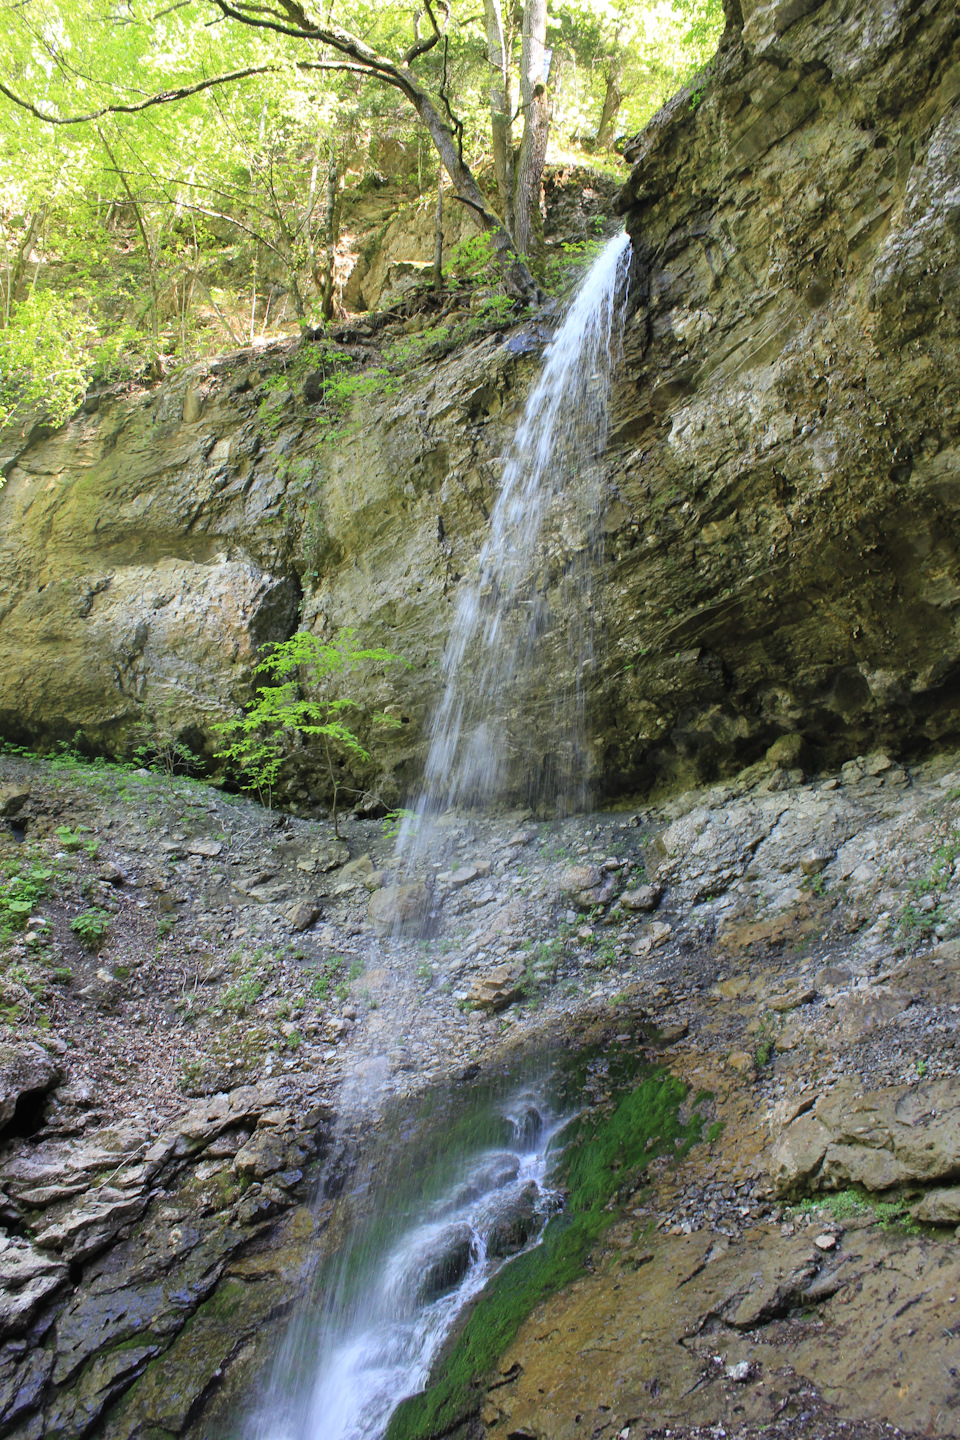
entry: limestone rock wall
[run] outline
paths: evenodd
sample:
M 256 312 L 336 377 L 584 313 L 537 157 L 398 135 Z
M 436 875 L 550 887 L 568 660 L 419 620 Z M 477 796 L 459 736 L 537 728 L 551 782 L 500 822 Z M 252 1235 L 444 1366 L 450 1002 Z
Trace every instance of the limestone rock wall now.
M 784 732 L 797 734 L 809 752 L 841 760 L 877 736 L 890 745 L 922 746 L 956 730 L 960 585 L 956 549 L 960 481 L 957 296 L 960 273 L 960 21 L 955 4 L 918 0 L 832 0 L 801 4 L 730 6 L 728 33 L 708 83 L 678 96 L 633 144 L 634 170 L 620 200 L 634 243 L 638 305 L 630 333 L 631 382 L 625 389 L 613 475 L 627 514 L 610 553 L 606 695 L 608 726 L 603 770 L 630 783 L 701 773 L 754 755 Z
M 327 635 L 353 626 L 356 644 L 389 646 L 411 664 L 351 677 L 349 693 L 399 719 L 399 727 L 363 732 L 374 752 L 370 766 L 352 777 L 360 787 L 377 782 L 390 800 L 400 796 L 394 772 L 415 763 L 457 582 L 475 554 L 496 481 L 489 459 L 504 447 L 531 361 L 490 335 L 439 365 L 430 361 L 345 410 L 332 425 L 323 418 L 307 350 L 230 357 L 146 394 L 104 397 L 96 414 L 79 416 L 60 433 L 23 442 L 4 458 L 6 482 L 0 492 L 0 733 L 16 741 L 81 740 L 94 749 L 127 754 L 154 729 L 172 726 L 194 750 L 210 754 L 217 742 L 211 726 L 237 711 L 251 693 L 258 646 L 290 635 L 302 620 Z M 322 763 L 305 753 L 296 789 L 302 801 L 326 785 Z

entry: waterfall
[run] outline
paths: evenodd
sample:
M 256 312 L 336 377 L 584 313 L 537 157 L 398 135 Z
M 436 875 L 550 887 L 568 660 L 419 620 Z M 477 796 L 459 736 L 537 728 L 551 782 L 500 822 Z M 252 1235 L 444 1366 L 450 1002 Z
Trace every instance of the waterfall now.
M 474 1104 L 472 1145 L 448 1136 L 446 1153 L 434 1155 L 424 1171 L 422 1154 L 403 1157 L 403 1137 L 394 1148 L 393 1163 L 351 1179 L 361 1210 L 333 1264 L 317 1276 L 314 1304 L 304 1309 L 289 1331 L 260 1406 L 245 1430 L 246 1440 L 380 1440 L 396 1404 L 425 1385 L 432 1363 L 458 1317 L 510 1255 L 533 1244 L 559 1201 L 547 1184 L 548 1150 L 561 1124 L 537 1088 L 523 1087 L 504 1099 L 484 1097 Z
M 298 1310 L 278 1354 L 259 1407 L 244 1427 L 245 1440 L 381 1440 L 399 1402 L 421 1389 L 459 1316 L 510 1257 L 534 1246 L 559 1199 L 550 1188 L 550 1144 L 564 1125 L 563 1106 L 550 1104 L 550 1078 L 524 1087 L 515 1077 L 513 1094 L 470 1092 L 474 1128 L 424 1115 L 410 1128 L 370 1135 L 365 1172 L 348 1177 L 349 1192 L 335 1201 L 347 1237 L 316 1277 L 312 1301 Z M 489 804 L 509 786 L 518 715 L 525 722 L 534 676 L 550 665 L 553 697 L 540 719 L 550 743 L 535 762 L 529 750 L 519 761 L 532 778 L 527 795 L 585 800 L 584 678 L 592 662 L 591 577 L 597 558 L 601 486 L 600 460 L 607 438 L 607 403 L 625 316 L 630 243 L 623 233 L 607 244 L 581 283 L 546 353 L 510 449 L 475 580 L 463 585 L 444 660 L 444 693 L 432 723 L 418 822 L 458 803 Z M 405 863 L 428 850 L 430 825 L 406 822 L 397 847 Z M 550 612 L 550 594 L 560 589 L 567 620 L 561 629 Z M 421 1154 L 409 1141 L 419 1126 L 436 1148 Z
M 463 584 L 443 661 L 444 693 L 432 721 L 422 789 L 415 807 L 416 821 L 408 821 L 400 838 L 400 853 L 408 853 L 414 833 L 422 849 L 426 818 L 458 804 L 486 805 L 499 796 L 508 782 L 515 741 L 512 723 L 527 696 L 542 653 L 554 662 L 554 673 L 537 677 L 554 692 L 543 727 L 542 753 L 519 756 L 528 800 L 567 798 L 574 809 L 586 801 L 584 678 L 592 664 L 591 579 L 596 564 L 600 491 L 599 459 L 606 443 L 608 394 L 620 351 L 631 249 L 625 231 L 609 241 L 586 274 L 545 354 L 541 373 L 529 396 L 508 456 L 474 581 Z M 568 622 L 560 675 L 556 671 L 555 625 L 546 593 L 551 580 L 562 585 Z

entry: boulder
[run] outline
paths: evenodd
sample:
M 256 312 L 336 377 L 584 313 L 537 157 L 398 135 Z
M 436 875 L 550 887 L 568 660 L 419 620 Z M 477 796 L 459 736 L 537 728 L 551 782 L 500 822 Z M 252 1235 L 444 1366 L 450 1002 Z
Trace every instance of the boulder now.
M 780 1132 L 772 1148 L 770 1168 L 776 1194 L 783 1196 L 839 1189 L 856 1184 L 875 1192 L 911 1184 L 928 1184 L 960 1177 L 960 1079 L 949 1079 L 891 1088 L 859 1096 L 849 1081 L 820 1097 L 812 1111 L 797 1117 Z
M 68 1279 L 67 1265 L 61 1260 L 45 1255 L 29 1242 L 0 1236 L 0 1340 L 19 1334 L 29 1325 L 40 1308 Z
M 523 993 L 519 983 L 522 971 L 518 965 L 506 962 L 493 968 L 484 975 L 475 980 L 467 996 L 468 1002 L 476 1008 L 496 1012 L 505 1008 L 521 998 Z
M 628 911 L 649 912 L 655 909 L 660 902 L 663 893 L 662 887 L 655 885 L 644 885 L 623 893 L 620 898 L 620 905 Z
M 426 919 L 430 905 L 430 896 L 424 884 L 417 882 L 386 886 L 372 895 L 368 905 L 368 919 L 380 933 L 385 934 L 395 930 L 416 929 Z
M 0 1135 L 19 1117 L 29 1120 L 26 1111 L 38 1111 L 43 1099 L 63 1078 L 62 1068 L 46 1051 L 36 1044 L 0 1044 Z
M 9 818 L 18 814 L 30 799 L 30 790 L 20 785 L 9 783 L 5 783 L 0 786 L 0 817 Z
M 35 1243 L 42 1249 L 55 1251 L 69 1260 L 83 1260 L 97 1253 L 114 1240 L 121 1229 L 139 1218 L 146 1208 L 148 1197 L 141 1193 L 126 1195 L 104 1185 L 99 1190 L 91 1192 L 75 1209 L 37 1234 Z
M 576 865 L 567 868 L 561 874 L 558 887 L 562 896 L 568 899 L 577 909 L 588 910 L 598 905 L 607 905 L 616 895 L 616 880 L 615 876 L 593 865 Z
M 453 1191 L 438 1207 L 440 1212 L 459 1209 L 475 1200 L 512 1182 L 518 1176 L 520 1165 L 519 1157 L 511 1152 L 490 1154 L 471 1171 L 466 1180 Z
M 282 1132 L 271 1127 L 258 1129 L 236 1154 L 234 1161 L 234 1168 L 238 1174 L 260 1179 L 286 1168 L 288 1147 Z
M 954 1226 L 960 1223 L 960 1186 L 930 1190 L 913 1212 L 915 1219 L 922 1222 Z
M 288 921 L 291 929 L 296 933 L 300 933 L 308 929 L 319 919 L 322 912 L 320 906 L 311 901 L 301 901 L 291 907 L 288 913 Z
M 418 1268 L 417 1298 L 426 1305 L 455 1286 L 463 1279 L 476 1254 L 476 1237 L 471 1227 L 466 1222 L 447 1226 L 431 1240 L 429 1252 L 425 1254 Z
M 560 875 L 558 887 L 561 894 L 572 899 L 579 893 L 592 888 L 600 884 L 603 878 L 600 869 L 594 865 L 578 864 L 566 868 Z
M 503 1258 L 520 1252 L 540 1230 L 544 1222 L 543 1212 L 538 1209 L 539 1193 L 537 1186 L 532 1183 L 523 1188 L 517 1196 L 496 1214 L 487 1233 L 487 1254 L 492 1258 Z

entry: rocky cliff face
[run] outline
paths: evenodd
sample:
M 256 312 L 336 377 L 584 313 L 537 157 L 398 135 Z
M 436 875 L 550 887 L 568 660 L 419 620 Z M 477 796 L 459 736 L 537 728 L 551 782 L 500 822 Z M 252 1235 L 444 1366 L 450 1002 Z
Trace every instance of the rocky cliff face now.
M 631 336 L 632 388 L 625 392 L 616 477 L 629 518 L 614 540 L 610 579 L 620 590 L 607 607 L 610 712 L 626 718 L 608 731 L 604 770 L 634 782 L 690 764 L 696 772 L 754 753 L 786 732 L 822 756 L 850 753 L 871 733 L 901 746 L 929 743 L 956 726 L 958 568 L 954 541 L 960 477 L 956 288 L 960 271 L 960 17 L 950 3 L 743 3 L 732 3 L 725 44 L 706 87 L 679 95 L 633 144 L 635 167 L 620 202 L 635 244 L 638 305 Z
M 635 301 L 606 467 L 605 549 L 592 594 L 602 633 L 596 668 L 586 675 L 598 780 L 608 793 L 705 780 L 754 759 L 775 743 L 786 768 L 842 761 L 875 742 L 914 753 L 958 732 L 960 571 L 953 537 L 960 511 L 960 370 L 956 297 L 960 268 L 960 21 L 950 0 L 734 4 L 724 46 L 708 79 L 670 104 L 633 145 L 634 170 L 619 200 L 635 245 Z M 196 749 L 209 744 L 210 724 L 243 701 L 257 645 L 305 623 L 328 633 L 348 623 L 361 639 L 402 652 L 412 669 L 358 677 L 354 690 L 401 720 L 399 728 L 371 737 L 374 759 L 354 780 L 394 801 L 416 773 L 457 587 L 475 564 L 506 446 L 537 357 L 531 335 L 481 335 L 444 358 L 420 319 L 342 336 L 359 370 L 375 370 L 388 343 L 400 371 L 361 392 L 332 423 L 309 352 L 233 357 L 147 395 L 114 398 L 60 432 L 8 454 L 0 500 L 0 726 L 14 737 L 83 733 L 92 745 L 122 750 L 136 721 L 169 712 Z M 552 692 L 574 667 L 563 639 L 576 600 L 566 593 L 562 514 L 548 540 L 543 585 L 547 622 L 534 701 L 516 724 L 518 773 L 551 748 Z M 306 762 L 293 785 L 304 804 L 320 783 Z

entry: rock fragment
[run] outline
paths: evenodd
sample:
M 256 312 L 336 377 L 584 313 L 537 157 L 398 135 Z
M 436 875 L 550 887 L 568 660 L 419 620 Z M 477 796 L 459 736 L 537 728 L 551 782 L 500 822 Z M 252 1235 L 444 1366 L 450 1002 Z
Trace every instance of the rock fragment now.
M 412 928 L 420 924 L 427 917 L 431 898 L 424 884 L 417 882 L 385 886 L 373 894 L 368 905 L 368 918 L 380 933 L 387 933 L 395 927 L 401 929 Z
M 519 985 L 520 967 L 514 964 L 504 963 L 493 968 L 482 977 L 476 980 L 468 996 L 468 1001 L 477 1008 L 496 1012 L 506 1008 L 522 997 L 522 991 Z

